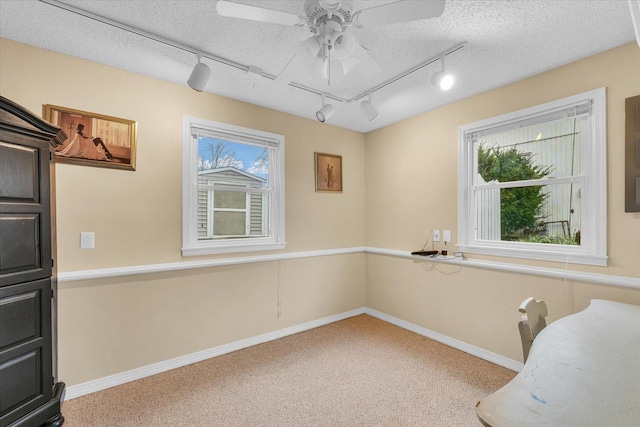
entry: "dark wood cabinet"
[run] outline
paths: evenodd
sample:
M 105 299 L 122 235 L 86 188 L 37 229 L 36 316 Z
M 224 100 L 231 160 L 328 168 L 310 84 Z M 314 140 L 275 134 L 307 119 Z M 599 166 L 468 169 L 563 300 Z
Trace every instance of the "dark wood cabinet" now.
M 54 205 L 52 150 L 66 139 L 64 132 L 13 102 L 0 96 L 0 427 L 62 426 L 64 420 L 61 409 L 65 385 L 56 379 L 56 306 L 55 243 L 52 220 Z

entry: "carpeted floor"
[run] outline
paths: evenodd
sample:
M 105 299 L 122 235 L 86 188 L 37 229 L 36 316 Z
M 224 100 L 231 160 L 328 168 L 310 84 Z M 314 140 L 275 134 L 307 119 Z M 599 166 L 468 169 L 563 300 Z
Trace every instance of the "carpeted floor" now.
M 65 427 L 194 426 L 345 426 L 480 426 L 474 410 L 477 401 L 506 384 L 516 373 L 369 316 L 363 315 L 239 351 L 65 402 L 63 408 Z

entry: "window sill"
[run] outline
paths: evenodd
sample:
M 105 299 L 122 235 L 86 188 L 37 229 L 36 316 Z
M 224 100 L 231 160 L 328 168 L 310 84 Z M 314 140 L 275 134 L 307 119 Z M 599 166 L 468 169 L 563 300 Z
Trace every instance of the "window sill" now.
M 458 244 L 456 247 L 459 252 L 498 256 L 515 258 L 539 260 L 564 263 L 579 264 L 602 266 L 607 266 L 608 257 L 584 253 L 551 251 L 516 248 L 510 248 L 475 245 Z
M 280 250 L 286 248 L 286 242 L 262 242 L 258 243 L 254 242 L 241 243 L 237 242 L 230 242 L 227 244 L 218 244 L 214 246 L 202 245 L 196 245 L 182 248 L 182 256 L 193 256 L 217 254 L 232 253 L 257 251 L 276 250 Z

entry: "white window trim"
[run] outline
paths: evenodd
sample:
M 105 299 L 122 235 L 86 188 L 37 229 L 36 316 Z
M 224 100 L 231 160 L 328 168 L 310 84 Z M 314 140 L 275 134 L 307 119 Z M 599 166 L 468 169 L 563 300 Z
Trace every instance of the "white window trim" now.
M 183 237 L 182 256 L 189 256 L 252 251 L 275 250 L 282 249 L 286 246 L 285 233 L 285 204 L 284 153 L 285 143 L 284 136 L 266 132 L 207 120 L 189 116 L 184 116 L 183 121 Z M 270 233 L 270 237 L 248 237 L 199 241 L 197 235 L 198 182 L 197 165 L 198 146 L 197 141 L 192 135 L 192 130 L 194 126 L 207 129 L 224 136 L 223 139 L 245 143 L 254 143 L 263 141 L 268 147 L 275 148 L 275 154 L 270 158 L 269 167 L 270 186 L 273 186 L 272 199 L 269 208 L 269 220 L 268 229 Z
M 607 232 L 606 113 L 606 88 L 600 88 L 594 90 L 518 111 L 476 122 L 459 127 L 458 144 L 458 239 L 457 250 L 461 252 L 571 263 L 607 266 Z M 473 223 L 475 207 L 470 189 L 473 184 L 473 147 L 465 141 L 465 135 L 470 132 L 514 122 L 550 111 L 592 100 L 592 130 L 593 139 L 589 147 L 581 147 L 581 158 L 585 163 L 587 174 L 584 181 L 584 191 L 588 196 L 582 210 L 584 220 L 582 238 L 580 246 L 541 244 L 521 242 L 476 241 Z

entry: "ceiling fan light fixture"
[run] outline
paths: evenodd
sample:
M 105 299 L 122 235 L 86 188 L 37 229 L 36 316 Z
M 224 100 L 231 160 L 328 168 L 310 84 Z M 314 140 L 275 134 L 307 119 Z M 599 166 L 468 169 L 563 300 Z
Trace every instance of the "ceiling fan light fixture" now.
M 354 35 L 350 33 L 339 33 L 335 39 L 333 44 L 332 53 L 333 58 L 337 60 L 342 61 L 347 59 L 352 56 L 355 50 L 356 46 L 356 40 Z
M 300 43 L 296 47 L 296 56 L 300 61 L 304 65 L 308 67 L 312 65 L 318 54 L 322 46 L 318 36 L 312 36 Z
M 446 0 L 414 1 L 393 0 L 384 4 L 355 10 L 353 0 L 305 0 L 300 15 L 282 11 L 224 0 L 217 0 L 216 9 L 220 15 L 237 18 L 296 27 L 305 27 L 314 35 L 296 46 L 296 61 L 290 61 L 276 79 L 280 83 L 291 83 L 293 75 L 301 64 L 308 68 L 314 67 L 318 76 L 329 81 L 335 67 L 317 64 L 317 56 L 330 63 L 337 61 L 345 75 L 357 66 L 364 69 L 363 73 L 368 76 L 380 71 L 379 67 L 368 53 L 356 40 L 350 29 L 381 25 L 395 24 L 423 20 L 441 16 L 444 10 Z M 416 70 L 407 70 L 411 73 Z
M 315 60 L 314 60 L 309 69 L 311 74 L 321 79 L 328 80 L 329 74 L 329 62 L 324 60 L 323 56 L 316 56 Z
M 341 1 L 339 0 L 319 0 L 319 2 L 320 6 L 326 10 L 335 11 L 339 9 L 341 5 Z
M 193 89 L 199 92 L 203 91 L 211 75 L 211 71 L 209 67 L 205 64 L 200 62 L 201 56 L 197 55 L 198 62 L 195 66 L 190 76 L 187 81 L 188 85 Z

